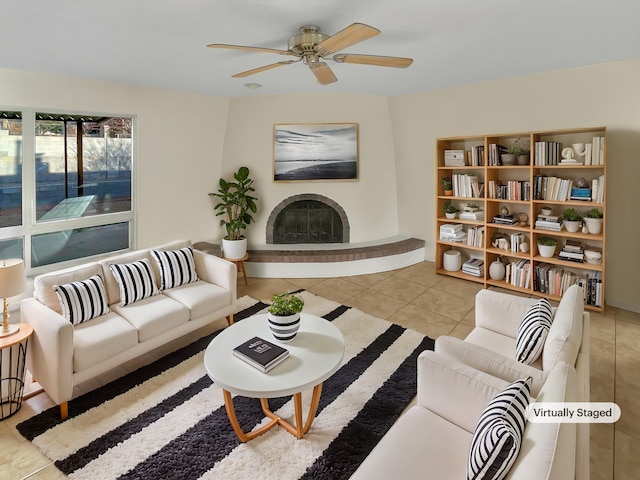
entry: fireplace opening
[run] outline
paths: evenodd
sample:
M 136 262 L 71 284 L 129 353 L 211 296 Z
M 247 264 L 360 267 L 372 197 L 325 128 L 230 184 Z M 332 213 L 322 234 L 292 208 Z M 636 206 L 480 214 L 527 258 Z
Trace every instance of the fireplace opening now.
M 345 212 L 337 203 L 323 196 L 314 194 L 305 194 L 288 198 L 279 204 L 271 214 L 267 224 L 267 244 L 311 244 L 334 243 L 349 243 L 349 227 Z

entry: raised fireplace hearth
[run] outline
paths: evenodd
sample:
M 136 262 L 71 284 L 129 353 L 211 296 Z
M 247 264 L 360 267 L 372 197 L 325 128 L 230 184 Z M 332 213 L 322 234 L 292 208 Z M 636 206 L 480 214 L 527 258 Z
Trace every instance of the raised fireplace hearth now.
M 271 213 L 268 219 L 266 229 L 266 243 L 279 245 L 304 244 L 318 244 L 349 243 L 349 235 L 350 231 L 348 219 L 344 210 L 339 204 L 327 197 L 316 194 L 301 194 L 289 197 L 278 204 Z

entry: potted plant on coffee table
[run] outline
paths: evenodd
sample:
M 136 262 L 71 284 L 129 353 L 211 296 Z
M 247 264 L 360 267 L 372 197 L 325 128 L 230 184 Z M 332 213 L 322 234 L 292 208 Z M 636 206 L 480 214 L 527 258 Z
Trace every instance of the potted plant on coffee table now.
M 304 300 L 300 295 L 295 293 L 283 292 L 272 297 L 267 316 L 270 330 L 276 339 L 283 342 L 291 341 L 296 335 L 300 325 L 300 313 L 303 309 L 304 305 Z
M 226 234 L 222 240 L 222 249 L 224 258 L 239 259 L 245 256 L 247 249 L 247 241 L 243 232 L 250 223 L 254 221 L 252 214 L 257 212 L 257 199 L 252 193 L 256 190 L 253 186 L 254 181 L 250 176 L 249 167 L 242 166 L 233 175 L 234 180 L 230 181 L 220 178 L 217 192 L 208 193 L 210 197 L 215 197 L 220 200 L 214 207 L 217 216 L 222 216 L 220 224 L 225 226 Z
M 583 219 L 586 225 L 590 234 L 600 234 L 602 230 L 603 218 L 603 212 L 597 208 L 593 208 L 584 213 Z
M 567 231 L 573 233 L 577 232 L 580 228 L 581 222 L 581 218 L 577 211 L 573 208 L 568 208 L 563 211 L 562 215 L 563 219 L 563 223 Z
M 557 239 L 550 237 L 542 236 L 537 238 L 537 243 L 538 251 L 542 257 L 549 258 L 553 257 L 554 255 L 557 244 Z

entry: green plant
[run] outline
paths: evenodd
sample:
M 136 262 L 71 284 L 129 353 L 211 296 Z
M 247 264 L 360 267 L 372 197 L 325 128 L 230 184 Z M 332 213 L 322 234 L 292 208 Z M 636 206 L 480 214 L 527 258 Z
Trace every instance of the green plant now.
M 603 218 L 603 212 L 596 208 L 593 208 L 584 213 L 584 217 L 589 218 L 597 218 L 595 219 Z
M 573 208 L 568 208 L 564 210 L 562 215 L 564 220 L 569 221 L 577 221 L 581 220 L 581 218 L 577 211 Z
M 549 237 L 541 236 L 543 237 L 538 237 L 537 242 L 538 245 L 549 246 L 556 246 L 557 244 L 557 240 L 553 238 Z
M 257 212 L 256 199 L 252 194 L 255 190 L 253 186 L 254 180 L 249 177 L 249 168 L 242 166 L 233 175 L 235 181 L 230 181 L 220 178 L 218 191 L 208 194 L 212 197 L 217 197 L 220 201 L 213 208 L 217 211 L 216 216 L 223 216 L 219 224 L 224 225 L 227 233 L 224 239 L 231 240 L 238 240 L 243 238 L 243 230 L 254 220 L 251 214 Z
M 445 213 L 456 213 L 460 210 L 457 207 L 450 202 L 448 202 L 447 205 L 444 206 L 443 211 Z
M 517 144 L 516 144 L 509 146 L 507 153 L 516 155 L 525 154 L 526 152 L 524 149 Z
M 295 293 L 284 292 L 279 294 L 274 295 L 271 300 L 272 302 L 268 309 L 269 313 L 280 316 L 286 316 L 301 312 L 304 305 L 304 299 Z
M 443 177 L 442 180 L 443 188 L 445 191 L 452 190 L 453 186 L 452 187 L 452 182 L 450 177 Z

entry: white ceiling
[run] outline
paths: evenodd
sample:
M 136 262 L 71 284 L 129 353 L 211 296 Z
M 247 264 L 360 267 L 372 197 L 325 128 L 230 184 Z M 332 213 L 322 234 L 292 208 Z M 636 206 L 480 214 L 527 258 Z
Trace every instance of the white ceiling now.
M 640 57 L 640 0 L 98 0 L 0 0 L 1 37 L 0 68 L 59 74 L 232 97 L 297 92 L 345 92 L 391 96 L 636 57 Z M 205 48 L 209 43 L 228 43 L 287 50 L 287 41 L 303 24 L 317 24 L 329 36 L 356 21 L 379 28 L 382 34 L 344 50 L 349 53 L 412 57 L 415 61 L 408 69 L 329 63 L 339 81 L 322 87 L 302 62 L 280 67 L 245 78 L 230 78 L 235 73 L 292 58 L 266 53 Z M 264 86 L 254 91 L 243 86 L 250 81 Z

